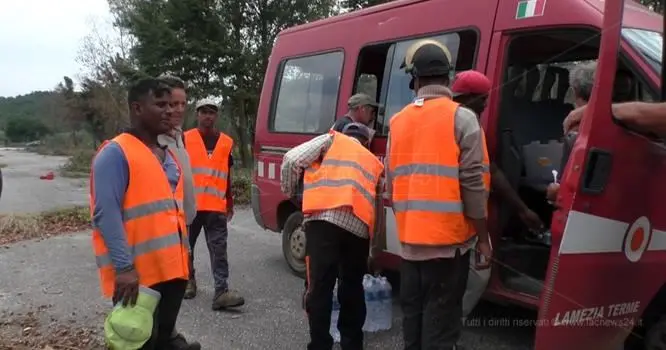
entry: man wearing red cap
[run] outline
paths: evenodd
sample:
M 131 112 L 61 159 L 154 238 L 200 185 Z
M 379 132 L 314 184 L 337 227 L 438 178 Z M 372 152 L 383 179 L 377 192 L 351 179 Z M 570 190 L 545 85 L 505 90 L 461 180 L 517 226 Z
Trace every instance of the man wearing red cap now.
M 453 93 L 454 100 L 472 110 L 480 117 L 486 106 L 487 99 L 491 88 L 491 82 L 485 75 L 477 71 L 471 70 L 461 72 L 456 75 L 453 83 L 451 89 Z M 540 218 L 535 212 L 528 208 L 507 180 L 503 173 L 495 163 L 491 161 L 490 168 L 492 189 L 511 205 L 514 209 L 518 211 L 520 217 L 523 222 L 529 229 L 537 231 L 543 229 L 544 225 Z

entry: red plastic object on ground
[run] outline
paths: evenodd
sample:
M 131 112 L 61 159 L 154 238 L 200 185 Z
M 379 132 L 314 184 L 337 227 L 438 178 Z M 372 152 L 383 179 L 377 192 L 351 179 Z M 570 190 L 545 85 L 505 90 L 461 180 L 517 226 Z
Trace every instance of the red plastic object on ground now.
M 53 180 L 55 176 L 53 172 L 49 172 L 44 175 L 42 175 L 41 174 L 40 179 L 45 180 Z

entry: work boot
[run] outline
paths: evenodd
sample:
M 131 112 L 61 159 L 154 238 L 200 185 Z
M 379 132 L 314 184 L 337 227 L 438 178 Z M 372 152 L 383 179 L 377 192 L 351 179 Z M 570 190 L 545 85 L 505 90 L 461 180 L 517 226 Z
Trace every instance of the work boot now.
M 226 290 L 228 291 L 219 292 L 215 294 L 212 305 L 212 309 L 215 310 L 237 307 L 244 305 L 245 301 L 243 297 L 236 292 L 231 290 Z
M 190 342 L 188 343 L 186 339 L 182 334 L 178 333 L 176 336 L 171 339 L 170 345 L 170 349 L 173 350 L 199 350 L 202 348 L 201 347 L 200 343 L 196 342 Z
M 184 295 L 184 299 L 191 299 L 195 297 L 197 293 L 197 289 L 196 280 L 192 278 L 188 280 L 185 293 Z

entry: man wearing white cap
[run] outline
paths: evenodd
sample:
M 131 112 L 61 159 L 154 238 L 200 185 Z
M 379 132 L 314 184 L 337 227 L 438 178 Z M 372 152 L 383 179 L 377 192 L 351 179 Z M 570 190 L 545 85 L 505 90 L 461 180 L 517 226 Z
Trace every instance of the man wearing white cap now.
M 197 127 L 184 133 L 185 145 L 190 157 L 194 182 L 196 200 L 197 214 L 194 220 L 190 226 L 191 266 L 193 266 L 195 244 L 202 227 L 205 233 L 210 256 L 215 288 L 212 309 L 217 310 L 244 305 L 244 298 L 228 288 L 229 268 L 227 254 L 227 220 L 231 220 L 233 213 L 233 199 L 231 189 L 231 179 L 233 139 L 227 135 L 218 131 L 215 124 L 218 116 L 218 106 L 216 102 L 210 99 L 204 99 L 196 103 Z M 187 299 L 195 297 L 197 292 L 194 267 L 192 267 L 185 297 Z

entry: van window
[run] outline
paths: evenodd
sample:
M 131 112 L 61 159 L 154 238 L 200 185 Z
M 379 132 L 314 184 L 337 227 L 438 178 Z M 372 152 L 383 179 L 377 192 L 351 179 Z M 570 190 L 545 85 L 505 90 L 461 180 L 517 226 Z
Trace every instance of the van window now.
M 277 132 L 300 133 L 322 133 L 327 131 L 333 122 L 336 112 L 336 108 L 344 55 L 341 51 L 286 60 L 282 65 L 282 71 L 279 80 L 279 88 L 276 92 L 277 96 L 272 115 L 271 131 Z
M 388 132 L 389 122 L 390 118 L 412 101 L 416 94 L 408 88 L 411 77 L 400 67 L 404 60 L 406 50 L 415 42 L 425 38 L 418 38 L 399 42 L 395 44 L 395 48 L 391 62 L 388 85 L 385 102 L 385 111 L 383 120 L 378 120 L 377 131 L 385 136 Z M 461 32 L 444 34 L 428 38 L 438 41 L 447 46 L 452 56 L 453 68 L 449 77 L 452 79 L 457 71 L 472 69 L 476 50 L 478 37 L 476 32 L 468 30 Z

